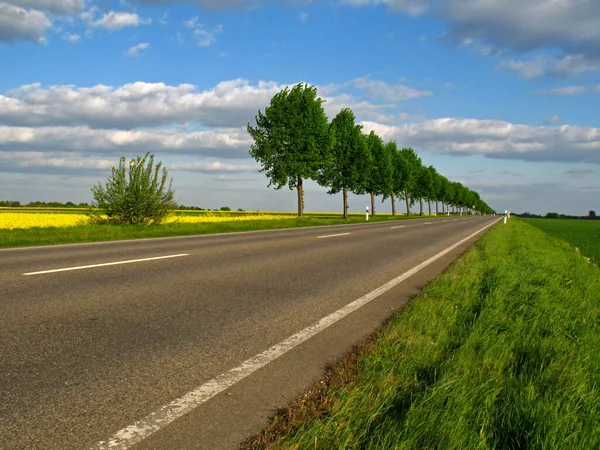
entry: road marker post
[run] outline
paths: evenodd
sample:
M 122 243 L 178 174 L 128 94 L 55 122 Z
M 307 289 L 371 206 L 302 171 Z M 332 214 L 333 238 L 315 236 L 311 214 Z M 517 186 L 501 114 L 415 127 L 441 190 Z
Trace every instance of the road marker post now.
M 369 219 L 369 206 L 366 206 L 366 221 L 370 220 Z

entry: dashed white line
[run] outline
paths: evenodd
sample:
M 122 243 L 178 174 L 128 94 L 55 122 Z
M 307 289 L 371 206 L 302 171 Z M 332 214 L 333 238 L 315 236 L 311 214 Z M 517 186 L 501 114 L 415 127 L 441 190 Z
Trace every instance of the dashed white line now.
M 317 239 L 321 239 L 326 238 L 342 236 L 349 235 L 352 233 L 339 233 L 341 234 L 326 235 L 322 236 L 318 236 Z
M 432 222 L 428 222 L 424 223 L 425 225 L 430 224 L 432 224 Z
M 403 225 L 399 226 L 394 226 L 390 227 L 390 229 L 394 229 L 407 227 L 405 226 L 407 225 Z
M 390 281 L 320 320 L 292 336 L 247 360 L 240 365 L 220 375 L 155 411 L 132 425 L 122 429 L 107 439 L 90 445 L 90 450 L 103 449 L 127 449 L 149 437 L 175 420 L 191 411 L 250 375 L 271 362 L 373 300 L 394 287 L 478 234 L 496 223 L 498 219 L 468 236 Z
M 45 274 L 52 273 L 70 271 L 87 269 L 101 267 L 134 263 L 157 260 L 187 256 L 190 254 L 177 254 L 175 255 L 171 255 L 156 257 L 146 258 L 133 260 L 121 261 L 89 265 L 72 267 L 56 269 L 34 272 L 24 273 L 25 276 Z

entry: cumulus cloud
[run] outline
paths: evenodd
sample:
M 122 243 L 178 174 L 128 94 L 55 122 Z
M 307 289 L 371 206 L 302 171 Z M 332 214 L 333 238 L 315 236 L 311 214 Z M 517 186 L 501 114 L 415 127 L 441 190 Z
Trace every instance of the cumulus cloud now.
M 4 3 L 15 5 L 24 8 L 29 8 L 33 9 L 61 15 L 71 14 L 79 12 L 85 7 L 85 0 L 4 0 Z
M 131 57 L 138 57 L 146 53 L 143 51 L 150 47 L 150 43 L 141 43 L 136 45 L 129 48 L 125 53 L 126 56 Z
M 577 76 L 587 71 L 593 71 L 600 70 L 600 57 L 593 56 L 589 57 L 580 54 L 572 55 L 565 55 L 561 57 L 552 57 L 543 54 L 539 54 L 530 59 L 518 60 L 503 60 L 497 67 L 497 69 L 505 68 L 516 72 L 525 78 L 531 80 L 544 76 L 550 76 L 566 78 Z
M 197 45 L 201 47 L 207 47 L 211 45 L 216 42 L 216 34 L 223 31 L 221 24 L 211 30 L 207 29 L 205 25 L 198 23 L 199 17 L 195 16 L 184 22 L 184 26 L 187 28 L 192 29 L 192 36 Z
M 397 102 L 420 97 L 434 95 L 429 91 L 421 91 L 407 87 L 403 85 L 392 85 L 380 80 L 374 80 L 367 76 L 362 78 L 355 79 L 352 83 L 355 87 L 364 90 L 367 97 L 389 102 Z
M 446 25 L 445 37 L 460 45 L 468 43 L 472 46 L 476 44 L 488 54 L 497 54 L 503 50 L 516 51 L 524 53 L 548 49 L 558 50 L 560 57 L 551 57 L 547 55 L 537 56 L 528 61 L 511 60 L 504 63 L 503 67 L 514 70 L 529 79 L 545 75 L 554 75 L 567 77 L 574 76 L 589 70 L 600 70 L 600 10 L 596 1 L 586 0 L 492 0 L 486 1 L 450 0 L 342 0 L 342 3 L 357 5 L 386 5 L 392 10 L 407 14 L 417 15 L 424 14 L 442 20 Z
M 20 126 L 70 125 L 85 124 L 92 128 L 112 128 L 129 129 L 141 127 L 169 125 L 175 123 L 197 122 L 210 127 L 233 127 L 246 125 L 259 110 L 269 104 L 271 98 L 285 86 L 272 82 L 259 82 L 254 85 L 243 79 L 220 82 L 210 90 L 198 91 L 195 86 L 188 84 L 170 86 L 163 83 L 136 82 L 117 87 L 98 85 L 91 87 L 78 87 L 70 85 L 43 87 L 39 84 L 25 85 L 0 96 L 0 124 Z
M 62 36 L 63 39 L 66 40 L 71 43 L 75 43 L 79 41 L 80 40 L 80 36 L 78 34 L 66 32 Z
M 373 130 L 385 140 L 395 140 L 402 146 L 411 146 L 420 151 L 435 151 L 455 155 L 482 155 L 487 157 L 531 161 L 583 162 L 600 164 L 600 129 L 596 128 L 565 125 L 557 127 L 538 127 L 523 125 L 497 120 L 487 120 L 443 118 L 416 123 L 393 126 L 370 122 L 362 122 L 366 132 Z
M 558 123 L 563 122 L 563 119 L 559 116 L 556 114 L 555 114 L 545 121 L 545 123 L 550 124 L 554 124 Z
M 232 158 L 246 156 L 252 140 L 244 128 L 211 130 L 192 132 L 183 132 L 175 130 L 157 130 L 153 129 L 133 130 L 96 130 L 85 127 L 41 127 L 37 128 L 0 126 L 0 151 L 37 151 L 54 152 L 61 151 L 94 153 L 98 154 L 131 152 L 144 153 L 148 151 L 155 152 L 161 151 L 176 154 L 194 154 Z
M 142 19 L 137 13 L 121 12 L 110 11 L 98 19 L 91 22 L 91 26 L 98 28 L 103 28 L 110 31 L 114 31 L 129 27 L 136 27 L 142 25 L 146 25 L 151 23 L 151 19 Z
M 253 172 L 257 172 L 260 167 L 251 165 L 244 165 L 223 163 L 218 161 L 212 162 L 200 162 L 188 164 L 173 164 L 169 166 L 169 170 L 180 171 L 189 171 L 205 173 L 234 173 Z
M 52 24 L 49 18 L 43 13 L 37 10 L 27 10 L 21 7 L 5 3 L 0 3 L 0 41 L 11 42 L 22 40 L 37 42 L 44 42 L 44 35 L 46 31 Z

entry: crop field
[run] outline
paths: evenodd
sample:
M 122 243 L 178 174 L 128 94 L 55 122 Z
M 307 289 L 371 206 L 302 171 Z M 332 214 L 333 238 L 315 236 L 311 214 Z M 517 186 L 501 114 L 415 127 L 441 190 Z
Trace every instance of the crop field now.
M 440 276 L 434 280 L 352 357 L 330 369 L 322 382 L 276 417 L 270 427 L 247 442 L 245 448 L 308 449 L 356 448 L 365 449 L 469 449 L 528 448 L 551 449 L 600 449 L 600 271 L 565 243 L 520 220 L 511 219 L 506 225 L 498 224 Z
M 597 264 L 600 263 L 600 220 L 575 220 L 553 219 L 521 219 L 527 223 L 535 226 L 545 232 L 568 242 L 576 248 L 585 256 L 589 258 Z
M 354 213 L 347 219 L 343 219 L 341 213 L 305 213 L 305 217 L 298 219 L 296 213 L 287 212 L 235 211 L 173 211 L 163 224 L 146 226 L 118 225 L 90 223 L 87 216 L 92 212 L 99 213 L 88 209 L 77 210 L 68 208 L 44 209 L 42 213 L 37 210 L 12 208 L 0 210 L 0 248 L 20 246 L 45 245 L 68 243 L 175 236 L 299 227 L 361 223 L 365 222 L 365 213 Z M 409 219 L 403 215 L 378 214 L 369 221 L 402 220 Z M 416 215 L 409 218 L 420 218 Z

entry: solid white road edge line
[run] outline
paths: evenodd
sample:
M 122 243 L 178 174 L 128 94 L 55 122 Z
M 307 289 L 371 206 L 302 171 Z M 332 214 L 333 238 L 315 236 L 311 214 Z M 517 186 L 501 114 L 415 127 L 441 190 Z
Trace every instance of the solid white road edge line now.
M 349 235 L 352 233 L 339 233 L 341 234 L 326 235 L 322 236 L 318 236 L 317 239 L 319 239 L 333 237 Z
M 148 415 L 147 417 L 117 432 L 106 440 L 94 443 L 90 446 L 90 450 L 103 449 L 127 449 L 135 444 L 140 442 L 169 424 L 232 386 L 266 365 L 373 300 L 483 231 L 499 221 L 498 219 L 473 233 L 394 279 L 327 316 L 317 322 L 277 344 L 245 361 L 240 365 L 218 376 Z
M 90 265 L 65 268 L 48 270 L 35 272 L 26 273 L 22 274 L 26 276 L 45 274 L 59 272 L 79 270 L 93 268 L 116 265 L 128 264 L 133 263 L 149 261 L 181 257 L 185 256 L 189 256 L 189 254 L 178 254 L 176 255 L 171 255 L 156 257 L 146 258 L 133 260 L 113 262 Z

